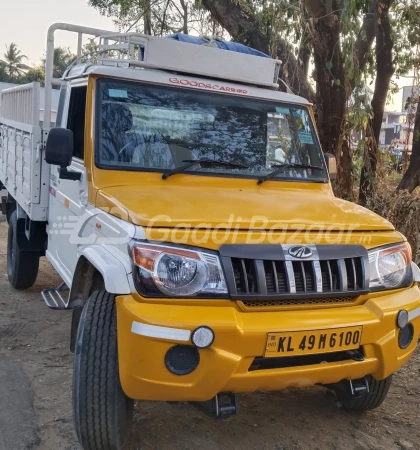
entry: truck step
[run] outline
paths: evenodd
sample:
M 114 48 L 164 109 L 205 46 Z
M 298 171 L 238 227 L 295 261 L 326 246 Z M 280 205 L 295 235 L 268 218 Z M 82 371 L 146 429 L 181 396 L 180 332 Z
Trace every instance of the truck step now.
M 57 288 L 53 289 L 46 289 L 41 292 L 42 297 L 45 303 L 50 309 L 57 310 L 63 310 L 72 309 L 69 306 L 68 295 L 69 297 L 69 290 L 66 284 L 63 281 Z M 64 294 L 66 298 L 63 297 Z
M 201 410 L 208 415 L 217 419 L 223 419 L 228 418 L 238 413 L 238 402 L 236 394 L 226 393 L 222 393 L 217 395 L 211 399 L 207 401 L 199 402 L 190 402 L 195 406 Z

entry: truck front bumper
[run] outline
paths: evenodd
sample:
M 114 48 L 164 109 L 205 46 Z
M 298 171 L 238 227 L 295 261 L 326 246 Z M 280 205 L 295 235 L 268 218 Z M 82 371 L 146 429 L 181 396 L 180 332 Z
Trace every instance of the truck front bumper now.
M 171 401 L 205 401 L 222 392 L 251 392 L 257 390 L 281 390 L 285 388 L 335 383 L 345 379 L 358 379 L 370 374 L 379 380 L 389 376 L 406 363 L 416 347 L 420 331 L 420 291 L 417 286 L 406 290 L 374 298 L 359 306 L 293 311 L 253 312 L 242 312 L 233 306 L 188 306 L 160 304 L 158 298 L 154 304 L 139 302 L 129 295 L 117 297 L 118 344 L 120 377 L 124 392 L 132 399 Z M 264 356 L 268 332 L 334 329 L 362 325 L 361 345 L 365 357 L 363 361 L 345 360 L 333 362 L 256 370 L 249 370 L 255 359 Z M 165 367 L 165 355 L 173 345 L 192 345 L 191 341 L 185 342 L 185 331 L 190 332 L 203 325 L 212 328 L 216 337 L 210 348 L 199 350 L 200 362 L 193 372 L 185 376 L 174 375 Z M 414 339 L 406 349 L 401 349 L 398 343 L 397 313 L 403 309 L 408 310 L 414 330 Z

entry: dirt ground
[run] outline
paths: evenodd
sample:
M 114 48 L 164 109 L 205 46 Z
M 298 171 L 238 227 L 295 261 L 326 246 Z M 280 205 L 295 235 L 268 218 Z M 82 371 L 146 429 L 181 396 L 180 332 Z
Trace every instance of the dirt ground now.
M 320 387 L 302 390 L 293 389 L 277 393 L 258 393 L 240 396 L 240 414 L 220 423 L 206 416 L 189 404 L 175 404 L 140 402 L 136 405 L 134 449 L 177 449 L 181 450 L 250 449 L 296 450 L 300 449 L 339 450 L 401 450 L 420 449 L 420 350 L 409 364 L 397 373 L 387 400 L 381 408 L 363 415 L 353 415 L 338 409 L 333 396 Z M 15 291 L 8 284 L 6 272 L 6 252 L 7 224 L 3 221 L 0 225 L 0 441 L 0 450 L 22 450 L 27 448 L 47 450 L 80 449 L 73 431 L 71 397 L 72 357 L 68 347 L 71 312 L 53 312 L 44 305 L 40 295 L 41 289 L 57 286 L 60 280 L 48 262 L 43 258 L 37 282 L 34 287 L 24 292 Z

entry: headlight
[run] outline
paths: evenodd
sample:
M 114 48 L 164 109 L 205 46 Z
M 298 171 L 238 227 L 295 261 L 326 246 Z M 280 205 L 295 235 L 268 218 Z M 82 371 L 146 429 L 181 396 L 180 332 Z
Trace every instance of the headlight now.
M 135 281 L 138 291 L 145 296 L 155 296 L 184 297 L 215 297 L 225 297 L 228 292 L 218 256 L 213 253 L 161 245 L 147 244 L 135 242 L 131 247 L 133 261 L 136 267 Z
M 394 289 L 408 286 L 413 282 L 413 278 L 411 266 L 411 247 L 407 242 L 379 249 L 374 249 L 369 252 L 370 271 L 370 290 L 379 290 Z

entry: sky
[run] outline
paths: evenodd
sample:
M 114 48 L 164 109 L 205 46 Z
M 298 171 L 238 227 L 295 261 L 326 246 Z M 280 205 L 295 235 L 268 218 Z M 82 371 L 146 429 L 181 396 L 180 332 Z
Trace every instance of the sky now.
M 97 10 L 88 5 L 88 0 L 0 0 L 1 21 L 0 30 L 0 56 L 4 53 L 6 44 L 16 43 L 21 52 L 28 57 L 29 65 L 38 65 L 45 52 L 47 32 L 50 25 L 56 22 L 62 22 L 93 27 L 112 31 L 115 29 L 111 18 L 101 16 Z M 56 32 L 56 46 L 70 47 L 75 53 L 77 44 L 77 34 L 65 32 Z
M 28 57 L 29 65 L 38 65 L 45 52 L 47 31 L 50 25 L 56 22 L 63 22 L 86 26 L 113 31 L 115 28 L 111 18 L 101 16 L 97 10 L 92 7 L 88 6 L 88 0 L 0 0 L 1 21 L 0 32 L 0 58 L 4 53 L 6 44 L 16 43 L 21 52 Z M 56 46 L 63 46 L 68 47 L 76 54 L 77 38 L 76 34 L 65 32 L 56 32 Z M 402 106 L 402 91 L 393 96 L 391 101 L 386 107 L 390 110 L 401 110 Z M 395 81 L 400 88 L 413 84 L 410 79 L 403 78 Z M 373 90 L 374 84 L 369 87 Z

